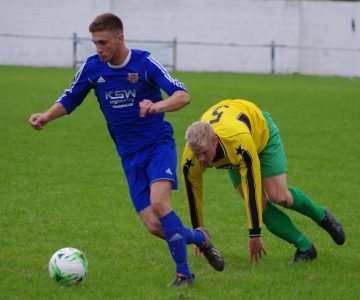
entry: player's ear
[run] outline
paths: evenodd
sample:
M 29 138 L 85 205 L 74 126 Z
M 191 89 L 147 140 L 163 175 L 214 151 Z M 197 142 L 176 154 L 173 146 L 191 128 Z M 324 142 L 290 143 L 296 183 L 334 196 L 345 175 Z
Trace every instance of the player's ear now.
M 125 40 L 124 35 L 123 33 L 118 33 L 117 37 L 118 41 L 122 44 L 124 44 L 124 38 Z
M 214 146 L 217 146 L 218 140 L 219 140 L 217 135 L 214 134 L 212 138 L 212 142 Z
M 124 42 L 124 35 L 122 31 L 114 30 L 111 32 L 114 38 L 115 39 L 119 42 L 123 44 Z

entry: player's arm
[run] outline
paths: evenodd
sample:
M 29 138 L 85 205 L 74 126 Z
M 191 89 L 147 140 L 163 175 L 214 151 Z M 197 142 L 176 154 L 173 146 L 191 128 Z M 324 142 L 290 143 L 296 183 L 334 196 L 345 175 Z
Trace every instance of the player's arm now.
M 171 112 L 179 110 L 185 106 L 190 103 L 190 97 L 188 93 L 184 91 L 175 91 L 171 96 L 166 99 L 166 101 L 161 101 L 154 103 L 150 100 L 146 99 L 140 102 L 140 117 L 144 117 L 149 113 L 153 114 L 154 113 L 158 113 Z
M 159 112 L 171 112 L 179 110 L 185 106 L 190 103 L 190 96 L 187 92 L 180 90 L 174 92 L 171 96 L 166 99 L 166 101 L 158 101 L 160 102 L 154 104 L 155 107 L 156 105 L 156 111 Z
M 200 162 L 196 158 L 187 146 L 185 146 L 182 157 L 181 165 L 182 167 L 182 177 L 185 194 L 185 196 L 188 202 L 189 212 L 193 228 L 196 228 L 200 226 L 205 226 L 204 222 L 203 203 L 203 196 L 202 198 L 203 186 L 202 174 L 205 170 L 200 166 Z
M 67 112 L 64 106 L 60 103 L 56 103 L 45 112 L 43 113 L 36 113 L 31 115 L 29 119 L 29 122 L 34 129 L 39 130 L 43 129 L 44 126 L 49 122 L 55 119 L 65 115 Z
M 64 94 L 58 99 L 56 103 L 49 108 L 46 112 L 32 114 L 28 120 L 32 127 L 37 130 L 41 130 L 47 123 L 55 119 L 71 113 L 75 108 L 81 104 L 83 100 L 89 92 L 94 85 L 88 78 L 89 69 L 85 63 L 77 72 L 69 89 L 65 90 Z
M 177 80 L 172 78 L 165 68 L 155 59 L 151 55 L 147 57 L 146 64 L 146 73 L 147 79 L 150 83 L 155 85 L 164 91 L 169 97 L 163 101 L 159 101 L 155 103 L 148 99 L 144 99 L 140 104 L 140 117 L 145 117 L 149 113 L 158 113 L 171 112 L 179 110 L 185 106 L 190 103 L 190 97 L 188 91 L 183 83 Z
M 261 178 L 260 163 L 256 148 L 250 133 L 243 133 L 238 136 L 240 142 L 237 149 L 237 155 L 240 159 L 240 169 L 242 190 L 244 194 L 245 206 L 248 223 L 250 241 L 249 242 L 249 249 L 251 262 L 255 261 L 256 263 L 261 258 L 262 254 L 267 254 L 261 237 L 261 230 L 263 225 L 262 218 L 262 187 Z

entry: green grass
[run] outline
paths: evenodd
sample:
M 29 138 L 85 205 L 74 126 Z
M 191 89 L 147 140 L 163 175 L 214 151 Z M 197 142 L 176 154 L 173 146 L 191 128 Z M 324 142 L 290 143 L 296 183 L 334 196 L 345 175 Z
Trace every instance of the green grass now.
M 326 233 L 310 220 L 291 211 L 287 211 L 297 225 L 315 244 L 319 253 L 318 259 L 310 263 L 293 266 L 288 264 L 294 253 L 293 247 L 273 236 L 264 228 L 263 235 L 268 253 L 257 266 L 249 265 L 246 218 L 242 201 L 230 185 L 226 172 L 210 169 L 205 175 L 205 209 L 207 226 L 211 232 L 215 243 L 225 256 L 226 267 L 223 273 L 214 272 L 204 260 L 195 258 L 189 246 L 189 262 L 198 279 L 192 288 L 178 290 L 165 287 L 174 275 L 174 266 L 164 242 L 148 234 L 133 209 L 120 163 L 94 95 L 90 95 L 72 115 L 50 123 L 43 131 L 36 132 L 26 123 L 31 113 L 43 111 L 53 103 L 70 83 L 75 71 L 71 69 L 9 67 L 1 66 L 0 126 L 0 299 L 333 299 L 358 299 L 360 274 L 359 251 L 359 217 L 360 97 L 360 78 L 254 75 L 238 74 L 177 73 L 173 75 L 187 84 L 192 97 L 192 103 L 181 111 L 167 114 L 167 119 L 173 123 L 180 157 L 184 143 L 184 133 L 187 126 L 198 118 L 206 108 L 224 98 L 242 98 L 254 101 L 264 110 L 269 111 L 279 127 L 286 149 L 289 170 L 288 179 L 289 183 L 302 189 L 320 204 L 328 207 L 343 224 L 347 235 L 346 244 L 340 247 L 334 244 Z M 78 286 L 64 287 L 50 280 L 47 268 L 50 257 L 56 250 L 67 245 L 81 249 L 89 259 L 89 271 L 86 280 Z M 173 206 L 187 226 L 191 225 L 181 185 L 179 191 L 173 194 Z

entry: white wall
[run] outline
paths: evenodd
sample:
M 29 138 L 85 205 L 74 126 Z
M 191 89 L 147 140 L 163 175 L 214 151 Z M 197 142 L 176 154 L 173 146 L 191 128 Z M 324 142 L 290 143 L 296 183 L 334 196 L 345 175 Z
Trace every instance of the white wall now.
M 161 1 L 143 0 L 142 4 L 146 11 L 160 11 L 156 14 L 146 14 L 143 18 L 143 22 L 150 25 L 140 29 L 145 26 L 136 17 L 137 11 L 120 3 L 113 8 L 118 11 L 122 11 L 126 17 L 128 26 L 127 32 L 131 37 L 135 36 L 136 38 L 145 37 L 152 39 L 158 37 L 160 31 L 165 39 L 177 38 L 180 44 L 179 46 L 177 66 L 180 70 L 217 71 L 224 70 L 246 72 L 269 72 L 271 67 L 270 60 L 270 49 L 263 47 L 238 47 L 181 45 L 181 41 L 191 41 L 217 43 L 233 43 L 247 45 L 255 45 L 270 44 L 273 39 L 280 43 L 297 43 L 298 26 L 296 15 L 298 6 L 297 2 L 251 0 L 247 1 L 225 0 L 221 1 L 215 0 L 192 1 L 184 0 L 176 1 L 175 5 L 165 7 L 161 6 Z M 289 66 L 289 72 L 293 71 L 294 67 Z
M 71 38 L 74 32 L 78 32 L 83 36 L 89 36 L 87 28 L 89 24 L 97 14 L 110 10 L 110 1 L 94 0 L 25 0 L 1 0 L 0 13 L 0 64 L 15 65 L 54 66 L 72 66 L 72 42 Z M 25 38 L 3 37 L 2 34 L 10 34 L 30 36 L 41 36 L 48 37 L 51 39 L 37 38 Z
M 299 73 L 330 74 L 353 76 L 360 76 L 360 3 L 350 2 L 302 2 L 302 6 L 299 26 L 300 32 L 299 46 L 314 46 L 331 48 L 354 49 L 358 49 L 356 51 L 315 50 L 317 51 L 305 50 L 299 53 L 298 68 Z M 357 27 L 355 32 L 352 31 L 351 24 L 353 18 Z
M 293 0 L 162 0 L 31 0 L 1 0 L 0 17 L 0 64 L 55 66 L 72 66 L 72 33 L 76 32 L 83 37 L 88 37 L 88 25 L 98 13 L 111 11 L 119 15 L 124 21 L 126 38 L 130 39 L 170 41 L 177 37 L 178 42 L 176 66 L 180 70 L 249 72 L 267 73 L 271 71 L 270 49 L 264 46 L 274 41 L 278 44 L 292 47 L 277 48 L 275 69 L 277 73 L 293 73 L 353 76 L 360 76 L 360 2 L 316 2 Z M 4 37 L 4 34 L 37 35 L 53 37 L 62 37 L 65 39 L 39 39 Z M 243 47 L 228 46 L 194 45 L 184 42 L 198 42 L 220 44 L 234 43 Z M 351 31 L 351 19 L 356 21 L 356 32 Z M 340 51 L 340 49 L 358 49 L 349 51 Z M 325 47 L 335 49 L 321 50 Z

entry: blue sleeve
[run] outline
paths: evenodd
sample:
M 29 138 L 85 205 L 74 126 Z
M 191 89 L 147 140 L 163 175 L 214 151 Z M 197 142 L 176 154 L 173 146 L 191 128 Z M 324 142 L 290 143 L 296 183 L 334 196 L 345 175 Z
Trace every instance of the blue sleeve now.
M 80 105 L 89 92 L 94 86 L 89 80 L 87 74 L 87 70 L 86 72 L 87 67 L 86 63 L 79 68 L 69 89 L 65 90 L 64 94 L 56 101 L 62 104 L 65 108 L 69 115 L 76 107 Z
M 170 96 L 176 91 L 183 91 L 188 92 L 188 91 L 183 83 L 177 80 L 172 78 L 165 68 L 153 57 L 150 54 L 147 58 L 147 79 L 154 84 L 164 91 Z

